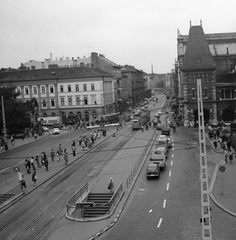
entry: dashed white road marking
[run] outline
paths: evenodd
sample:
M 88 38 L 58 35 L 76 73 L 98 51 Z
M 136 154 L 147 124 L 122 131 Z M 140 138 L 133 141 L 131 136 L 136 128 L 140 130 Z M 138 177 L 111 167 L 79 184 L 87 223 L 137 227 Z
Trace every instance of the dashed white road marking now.
M 166 199 L 164 199 L 163 206 L 164 209 L 166 205 Z
M 169 183 L 167 183 L 167 187 L 166 189 L 168 192 L 169 188 Z
M 70 142 L 72 140 L 69 139 L 65 142 Z
M 159 223 L 158 222 L 157 228 L 159 228 L 162 222 L 162 218 L 160 218 Z
M 171 161 L 171 167 L 173 165 L 173 161 Z
M 152 212 L 152 208 L 151 210 L 150 208 L 149 213 Z
M 172 159 L 174 156 L 174 154 L 172 154 Z
M 171 171 L 169 171 L 169 178 L 171 175 Z

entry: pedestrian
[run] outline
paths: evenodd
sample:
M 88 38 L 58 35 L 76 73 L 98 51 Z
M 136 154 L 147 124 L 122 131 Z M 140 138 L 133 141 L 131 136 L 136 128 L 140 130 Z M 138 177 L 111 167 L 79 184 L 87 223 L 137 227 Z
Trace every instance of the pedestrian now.
M 224 151 L 224 156 L 226 164 L 228 161 L 228 154 L 229 156 L 228 151 L 226 148 Z
M 83 139 L 81 143 L 82 151 L 86 150 L 85 149 L 85 143 Z
M 41 166 L 40 162 L 39 161 L 38 155 L 36 155 L 35 160 L 36 163 L 38 168 L 42 167 Z
M 228 154 L 229 156 L 229 160 L 232 165 L 233 158 L 233 155 L 231 151 L 231 149 L 228 153 L 230 154 Z
M 63 152 L 61 144 L 59 144 L 59 148 L 58 151 L 59 149 L 59 153 L 61 156 Z
M 44 166 L 45 164 L 44 157 L 44 153 L 42 151 L 41 156 L 41 165 Z
M 54 159 L 55 153 L 53 148 L 51 151 L 51 159 L 53 163 L 54 161 Z
M 113 193 L 114 189 L 114 183 L 112 178 L 110 178 L 108 186 L 108 189 L 111 190 L 109 191 Z
M 48 171 L 48 168 L 49 164 L 45 151 L 44 154 L 44 160 L 46 171 Z
M 25 180 L 24 179 L 24 175 L 22 175 L 22 180 L 20 182 L 20 187 L 22 191 L 22 192 L 24 195 L 27 189 L 27 186 Z
M 74 140 L 72 142 L 72 146 L 75 146 L 76 144 Z
M 214 140 L 213 144 L 215 148 L 216 151 L 217 148 L 217 142 L 218 141 Z
M 60 156 L 59 149 L 56 153 L 56 158 L 59 163 L 60 160 Z
M 27 159 L 25 159 L 25 167 L 27 171 L 28 174 L 32 173 L 30 172 L 31 164 L 29 160 Z
M 32 180 L 34 184 L 35 187 L 37 183 L 37 180 L 36 169 L 32 174 Z
M 143 125 L 141 127 L 143 133 L 144 129 L 144 126 Z
M 76 156 L 76 146 L 74 145 L 72 145 L 72 148 L 73 156 Z
M 17 172 L 18 176 L 19 183 L 21 183 L 21 182 L 23 178 L 22 179 L 23 174 L 19 171 Z
M 34 158 L 33 156 L 30 160 L 30 164 L 31 164 L 33 170 L 36 170 L 34 163 Z
M 68 154 L 66 149 L 64 149 L 64 157 L 65 165 L 68 165 Z
M 146 124 L 146 130 L 148 130 L 148 124 Z
M 226 144 L 228 151 L 232 150 L 231 149 L 231 141 L 229 139 Z

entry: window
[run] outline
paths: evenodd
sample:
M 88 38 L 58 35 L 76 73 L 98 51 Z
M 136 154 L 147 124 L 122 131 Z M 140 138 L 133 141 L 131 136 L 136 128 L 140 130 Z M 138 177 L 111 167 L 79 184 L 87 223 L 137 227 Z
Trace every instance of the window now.
M 196 89 L 192 88 L 192 98 L 195 98 L 195 90 Z
M 41 89 L 41 93 L 43 94 L 47 93 L 46 92 L 45 86 L 42 86 Z
M 204 93 L 206 99 L 208 97 L 207 92 L 207 88 L 204 88 Z
M 228 90 L 225 90 L 225 99 L 230 99 L 231 98 L 230 94 L 230 90 L 226 89 Z
M 86 91 L 87 91 L 87 84 L 83 84 L 83 90 Z
M 61 96 L 60 101 L 61 106 L 64 106 L 65 104 L 65 100 L 63 96 L 62 98 Z
M 71 85 L 68 85 L 68 92 L 71 92 Z
M 54 93 L 54 87 L 52 86 L 50 86 L 50 93 Z
M 76 92 L 79 92 L 79 85 L 77 84 L 76 83 L 75 88 Z
M 64 92 L 63 85 L 60 85 L 60 92 Z
M 52 98 L 50 101 L 51 105 L 51 107 L 54 107 L 55 105 L 55 99 Z
M 80 97 L 76 97 L 76 105 L 80 105 Z
M 47 107 L 46 100 L 47 99 L 42 99 L 42 105 L 43 107 Z
M 88 97 L 85 96 L 84 99 L 84 105 L 88 105 Z
M 21 93 L 21 89 L 18 87 L 16 90 L 16 92 L 20 94 Z
M 29 93 L 29 88 L 27 87 L 25 87 L 25 94 L 28 95 Z
M 91 95 L 91 104 L 97 105 L 96 96 L 97 95 Z
M 72 106 L 72 97 L 68 97 L 68 105 L 71 106 Z
M 91 91 L 95 91 L 95 87 L 94 83 L 91 83 Z
M 37 87 L 34 86 L 33 89 L 33 94 L 37 94 Z

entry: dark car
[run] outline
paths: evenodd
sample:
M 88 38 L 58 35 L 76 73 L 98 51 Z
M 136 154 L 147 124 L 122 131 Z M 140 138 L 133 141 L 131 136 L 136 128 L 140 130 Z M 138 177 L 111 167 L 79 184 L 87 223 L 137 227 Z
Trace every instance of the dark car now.
M 168 127 L 163 127 L 161 130 L 161 134 L 163 135 L 170 136 L 170 128 Z
M 160 169 L 158 165 L 159 164 L 155 164 L 151 163 L 149 164 L 148 164 L 146 172 L 146 176 L 147 178 L 151 177 L 155 177 L 159 178 L 160 174 Z

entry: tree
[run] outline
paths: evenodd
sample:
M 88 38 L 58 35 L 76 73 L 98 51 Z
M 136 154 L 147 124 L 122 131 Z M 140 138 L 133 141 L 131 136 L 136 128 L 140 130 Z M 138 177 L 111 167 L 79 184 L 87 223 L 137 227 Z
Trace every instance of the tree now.
M 36 121 L 35 117 L 35 113 L 38 111 L 39 105 L 37 100 L 34 96 L 31 100 L 25 102 L 25 104 L 28 110 L 32 116 L 33 118 L 33 125 L 35 126 L 37 121 Z
M 26 128 L 30 128 L 30 122 L 31 124 L 30 118 L 28 114 L 28 110 L 24 103 L 20 100 L 16 98 L 21 94 L 16 92 L 16 86 L 3 86 L 1 87 L 0 88 L 0 95 L 3 96 L 4 106 L 5 117 L 7 133 L 10 134 L 16 134 L 21 132 Z M 3 127 L 2 108 L 2 102 L 0 102 L 0 128 L 2 134 Z

